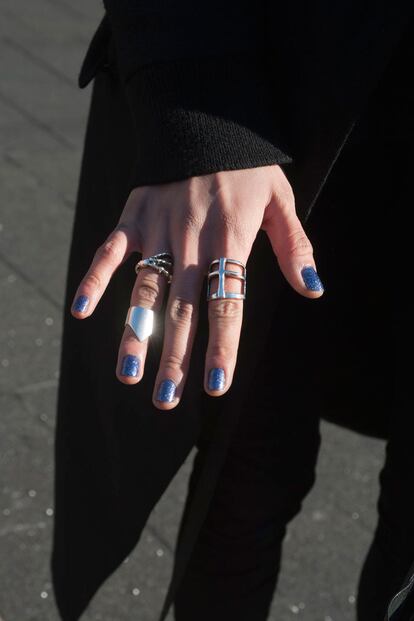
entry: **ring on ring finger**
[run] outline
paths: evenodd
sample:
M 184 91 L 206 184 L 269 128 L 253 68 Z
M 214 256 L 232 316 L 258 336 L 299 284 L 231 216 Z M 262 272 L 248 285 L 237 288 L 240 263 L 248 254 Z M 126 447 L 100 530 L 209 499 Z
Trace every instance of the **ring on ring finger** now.
M 238 260 L 227 257 L 221 257 L 212 261 L 209 267 L 207 293 L 209 324 L 209 339 L 206 353 L 204 386 L 207 392 L 213 396 L 219 396 L 230 388 L 236 362 L 243 314 L 243 301 L 246 297 L 246 269 L 244 263 Z

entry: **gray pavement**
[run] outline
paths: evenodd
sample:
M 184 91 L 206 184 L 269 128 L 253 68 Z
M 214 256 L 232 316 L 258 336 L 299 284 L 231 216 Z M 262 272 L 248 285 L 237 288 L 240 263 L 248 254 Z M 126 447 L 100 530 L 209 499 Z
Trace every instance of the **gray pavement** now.
M 65 275 L 79 167 L 90 90 L 78 91 L 76 77 L 82 56 L 102 10 L 98 0 L 89 3 L 79 0 L 0 0 L 0 20 L 0 406 L 0 621 L 58 621 L 48 572 L 52 524 L 53 438 Z M 272 621 L 289 621 L 298 617 L 310 621 L 346 621 L 354 619 L 356 581 L 374 528 L 378 473 L 383 459 L 384 444 L 325 424 L 316 485 L 304 504 L 302 513 L 291 526 L 286 541 L 282 574 L 270 617 Z M 191 465 L 192 453 L 151 515 L 138 548 L 102 588 L 83 618 L 89 621 L 154 621 L 157 617 L 171 571 L 175 539 Z

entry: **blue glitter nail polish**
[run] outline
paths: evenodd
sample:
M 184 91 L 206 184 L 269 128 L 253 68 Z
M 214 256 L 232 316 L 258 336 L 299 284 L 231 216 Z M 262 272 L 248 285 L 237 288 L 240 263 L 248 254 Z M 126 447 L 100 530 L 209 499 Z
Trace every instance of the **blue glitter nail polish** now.
M 73 305 L 73 310 L 77 311 L 78 312 L 85 312 L 89 304 L 89 300 L 88 296 L 84 295 L 80 295 L 76 300 Z
M 171 379 L 163 380 L 159 386 L 156 398 L 158 401 L 165 402 L 171 402 L 174 400 L 176 387 L 175 383 Z
M 213 368 L 209 370 L 208 381 L 208 386 L 209 390 L 222 390 L 225 385 L 225 374 L 224 369 L 220 368 Z
M 131 355 L 125 355 L 122 362 L 121 375 L 124 376 L 135 377 L 138 375 L 139 367 L 140 362 L 137 356 Z
M 307 289 L 311 291 L 323 291 L 324 289 L 323 285 L 317 273 L 313 267 L 307 266 L 302 269 L 301 274 L 304 282 Z

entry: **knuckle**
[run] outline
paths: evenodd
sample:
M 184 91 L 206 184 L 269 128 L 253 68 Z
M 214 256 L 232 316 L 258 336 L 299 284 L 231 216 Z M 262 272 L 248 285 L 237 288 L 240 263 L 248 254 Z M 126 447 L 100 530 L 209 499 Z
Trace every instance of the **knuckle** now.
M 233 201 L 225 204 L 221 204 L 215 228 L 215 234 L 219 239 L 224 237 L 227 241 L 232 241 L 232 246 L 236 246 L 243 249 L 250 247 L 255 235 L 257 231 L 254 227 L 254 218 L 248 219 L 239 216 L 243 212 L 242 203 L 237 201 L 237 197 L 234 197 Z
M 155 303 L 159 295 L 160 291 L 159 286 L 157 282 L 145 276 L 138 286 L 138 297 L 142 300 L 144 300 L 151 303 Z
M 220 300 L 218 301 L 211 301 L 209 307 L 209 315 L 211 319 L 228 320 L 233 320 L 239 318 L 241 314 L 242 310 L 242 305 L 236 301 L 228 300 Z
M 89 272 L 85 277 L 83 281 L 83 285 L 87 288 L 98 288 L 98 290 L 101 286 L 101 280 L 97 273 L 95 272 Z
M 164 375 L 175 375 L 177 371 L 183 371 L 183 357 L 177 353 L 173 351 L 166 353 L 160 362 L 160 367 L 162 367 Z
M 202 226 L 202 224 L 200 220 L 200 216 L 197 214 L 195 209 L 189 208 L 184 212 L 182 223 L 184 230 L 198 234 Z
M 205 230 L 209 237 L 213 237 L 221 244 L 228 244 L 231 242 L 232 247 L 236 246 L 244 249 L 250 246 L 257 231 L 254 228 L 253 221 L 240 216 L 242 210 L 235 199 L 231 204 L 221 202 L 213 207 L 211 211 L 212 216 L 206 225 Z
M 229 199 L 223 200 L 217 205 L 218 217 L 218 221 L 217 223 L 219 227 L 224 229 L 224 230 L 232 232 L 237 230 L 239 226 L 239 216 L 238 218 L 239 211 L 236 204 L 235 205 L 235 200 L 231 201 L 229 197 Z
M 290 235 L 287 241 L 287 245 L 286 250 L 290 256 L 303 256 L 311 254 L 313 252 L 313 248 L 308 238 L 303 231 L 297 231 Z
M 221 203 L 219 210 L 220 220 L 220 224 L 228 230 L 232 230 L 236 227 L 237 219 L 235 211 L 233 204 L 227 204 Z
M 172 302 L 169 311 L 169 316 L 172 321 L 176 323 L 183 323 L 187 324 L 191 322 L 195 317 L 197 312 L 196 307 L 194 303 L 181 297 L 176 297 Z
M 109 263 L 113 264 L 118 262 L 119 254 L 117 247 L 116 239 L 110 238 L 100 246 L 97 252 L 97 255 L 99 259 Z
M 224 345 L 220 343 L 211 343 L 209 350 L 209 358 L 217 362 L 225 360 L 230 360 L 234 352 L 229 347 Z

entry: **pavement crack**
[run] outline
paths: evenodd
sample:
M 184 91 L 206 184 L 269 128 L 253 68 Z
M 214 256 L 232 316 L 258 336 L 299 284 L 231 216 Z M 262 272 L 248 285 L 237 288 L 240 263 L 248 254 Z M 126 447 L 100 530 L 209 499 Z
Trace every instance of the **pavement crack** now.
M 28 172 L 40 187 L 46 188 L 49 190 L 55 190 L 55 187 L 45 183 L 43 179 L 28 169 L 26 167 L 23 163 L 11 154 L 6 152 L 3 156 L 3 158 L 6 163 L 20 171 Z M 73 199 L 69 199 L 60 193 L 57 194 L 57 195 L 62 204 L 65 209 L 69 209 L 73 213 L 75 207 Z
M 64 311 L 63 310 L 63 305 L 58 303 L 54 299 L 46 290 L 31 279 L 17 266 L 13 263 L 0 251 L 0 260 L 18 275 L 24 282 L 32 287 L 36 292 L 50 303 L 54 308 L 60 312 Z
M 0 99 L 3 103 L 3 104 L 19 114 L 37 128 L 47 133 L 62 146 L 74 151 L 75 146 L 64 136 L 57 132 L 50 126 L 34 116 L 29 112 L 23 108 L 14 100 L 7 96 L 4 92 L 0 91 Z
M 18 533 L 25 532 L 32 530 L 41 530 L 45 529 L 47 525 L 46 522 L 42 521 L 43 522 L 31 523 L 11 524 L 10 526 L 4 527 L 0 529 L 0 537 L 6 536 L 10 534 L 14 534 Z
M 37 392 L 45 389 L 54 388 L 58 386 L 58 379 L 49 379 L 34 383 L 25 385 L 16 389 L 15 394 L 20 396 L 28 393 Z
M 56 0 L 44 0 L 55 7 L 58 5 L 62 10 L 72 17 L 77 20 L 91 17 L 87 14 L 61 0 L 57 2 Z
M 52 65 L 23 46 L 15 41 L 10 39 L 7 36 L 2 38 L 3 41 L 7 46 L 26 58 L 45 71 L 62 81 L 67 85 L 68 85 L 73 89 L 76 85 L 75 80 L 71 79 Z

